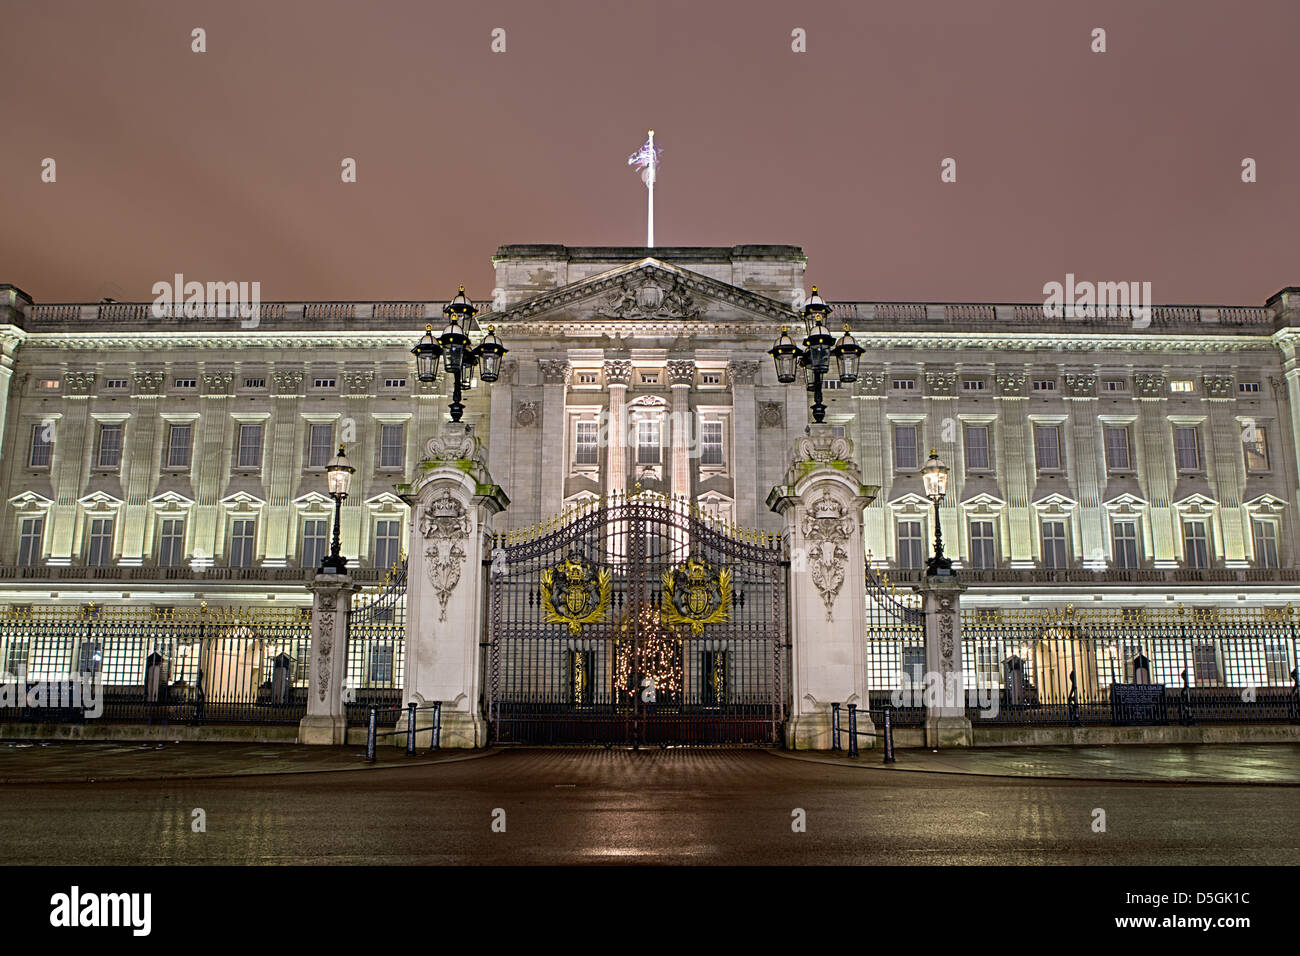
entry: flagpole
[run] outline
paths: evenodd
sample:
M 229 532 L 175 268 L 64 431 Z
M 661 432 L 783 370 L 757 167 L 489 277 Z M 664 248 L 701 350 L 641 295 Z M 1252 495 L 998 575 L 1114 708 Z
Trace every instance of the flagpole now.
M 648 191 L 647 248 L 654 248 L 654 195 L 655 173 L 656 164 L 654 158 L 653 130 L 649 130 L 650 162 L 646 169 L 646 183 Z

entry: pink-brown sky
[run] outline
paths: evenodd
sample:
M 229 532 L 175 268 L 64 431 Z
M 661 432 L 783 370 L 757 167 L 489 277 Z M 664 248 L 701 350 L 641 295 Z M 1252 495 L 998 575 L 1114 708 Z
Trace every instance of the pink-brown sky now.
M 1300 193 L 1300 124 L 1295 117 L 1300 4 L 1290 0 L 1059 2 L 1048 0 L 882 2 L 655 0 L 634 3 L 224 0 L 129 2 L 125 0 L 2 0 L 0 14 L 5 40 L 4 145 L 0 152 L 0 276 L 42 301 L 149 300 L 151 284 L 181 271 L 189 280 L 261 281 L 263 300 L 447 298 L 462 281 L 476 298 L 491 297 L 491 254 L 500 244 L 638 245 L 644 241 L 645 190 L 626 160 L 653 126 L 664 149 L 656 194 L 656 237 L 659 245 L 801 244 L 810 258 L 808 277 L 831 299 L 1039 301 L 1047 280 L 1150 281 L 1157 303 L 1260 304 L 1281 286 L 1300 283 L 1296 225 Z M 358 183 L 340 182 L 342 158 L 357 159 Z M 956 158 L 958 182 L 940 182 L 940 160 Z M 1241 183 L 1242 158 L 1258 161 L 1258 183 Z M 1108 52 L 1090 52 L 1092 28 L 1106 28 Z M 207 53 L 190 52 L 192 28 L 207 30 Z M 57 160 L 57 183 L 40 182 L 42 158 Z M 808 53 L 791 52 L 793 28 L 806 29 Z M 506 29 L 506 53 L 489 50 L 494 27 Z

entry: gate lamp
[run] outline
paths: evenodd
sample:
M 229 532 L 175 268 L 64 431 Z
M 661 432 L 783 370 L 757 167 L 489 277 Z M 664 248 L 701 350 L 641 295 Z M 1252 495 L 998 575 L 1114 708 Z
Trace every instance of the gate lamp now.
M 822 394 L 824 377 L 829 375 L 832 356 L 838 361 L 840 382 L 850 383 L 857 380 L 859 356 L 865 351 L 855 342 L 846 324 L 843 336 L 837 341 L 826 329 L 824 321 L 832 311 L 819 294 L 817 287 L 813 285 L 811 293 L 800 314 L 805 326 L 806 335 L 802 349 L 791 340 L 788 327 L 783 327 L 775 345 L 768 351 L 775 363 L 778 383 L 792 384 L 797 376 L 796 368 L 804 368 L 806 389 L 813 395 L 812 412 L 814 422 L 823 424 L 826 410 Z
M 945 556 L 943 550 L 939 505 L 947 492 L 949 473 L 949 467 L 938 457 L 937 451 L 933 450 L 922 471 L 923 486 L 927 497 L 933 501 L 935 521 L 935 554 L 927 563 L 926 577 L 953 575 L 951 559 Z
M 479 311 L 460 286 L 456 295 L 442 310 L 448 321 L 448 327 L 434 340 L 431 326 L 426 326 L 426 333 L 411 351 L 416 356 L 418 377 L 421 382 L 430 383 L 437 381 L 439 360 L 452 380 L 452 401 L 449 406 L 452 422 L 460 422 L 464 409 L 460 393 L 473 387 L 476 371 L 481 381 L 488 383 L 496 382 L 500 376 L 502 358 L 508 350 L 503 346 L 493 327 L 489 327 L 487 335 L 477 348 L 473 347 L 467 329 Z
M 330 555 L 323 560 L 318 573 L 325 574 L 346 574 L 347 559 L 340 554 L 340 518 L 342 501 L 348 497 L 352 476 L 355 471 L 346 458 L 344 446 L 340 445 L 337 455 L 325 466 L 328 492 L 335 502 L 335 510 L 331 551 Z

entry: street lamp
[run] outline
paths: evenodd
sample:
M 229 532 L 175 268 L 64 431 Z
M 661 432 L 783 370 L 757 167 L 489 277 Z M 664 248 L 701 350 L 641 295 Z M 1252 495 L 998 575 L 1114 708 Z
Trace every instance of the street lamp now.
M 340 522 L 342 501 L 348 497 L 352 475 L 355 471 L 346 458 L 344 446 L 340 445 L 337 455 L 325 466 L 328 492 L 335 502 L 335 510 L 331 554 L 322 561 L 319 574 L 346 574 L 347 559 L 340 554 Z
M 449 406 L 452 422 L 460 422 L 464 408 L 460 393 L 473 387 L 476 372 L 481 381 L 491 383 L 499 379 L 501 360 L 508 350 L 501 343 L 493 327 L 489 327 L 487 336 L 477 348 L 473 347 L 466 328 L 479 311 L 466 295 L 462 285 L 457 294 L 442 311 L 448 318 L 448 328 L 435 340 L 432 334 L 432 326 L 426 326 L 425 334 L 411 351 L 417 362 L 417 377 L 421 382 L 434 383 L 440 372 L 438 361 L 452 379 L 453 399 Z
M 949 475 L 949 468 L 938 456 L 934 449 L 921 472 L 925 494 L 934 502 L 935 530 L 935 553 L 927 562 L 927 576 L 952 575 L 952 560 L 945 556 L 943 550 L 939 504 L 946 495 Z
M 805 328 L 805 336 L 802 349 L 790 337 L 788 327 L 783 327 L 774 346 L 768 351 L 775 363 L 778 381 L 784 385 L 795 382 L 798 367 L 804 370 L 806 387 L 813 397 L 812 411 L 814 422 L 823 423 L 826 410 L 822 393 L 823 384 L 830 371 L 832 357 L 837 361 L 839 382 L 850 383 L 857 380 L 858 362 L 865 349 L 857 344 L 846 323 L 842 337 L 837 341 L 823 323 L 832 310 L 820 296 L 817 287 L 813 285 L 810 296 L 801 313 Z

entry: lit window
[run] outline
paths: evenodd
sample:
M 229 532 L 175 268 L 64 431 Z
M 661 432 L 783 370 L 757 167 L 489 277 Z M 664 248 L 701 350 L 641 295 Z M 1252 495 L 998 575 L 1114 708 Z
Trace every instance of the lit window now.
M 894 459 L 895 469 L 900 471 L 913 470 L 919 468 L 918 455 L 918 428 L 913 425 L 895 425 L 894 430 Z
M 658 420 L 642 419 L 637 426 L 637 464 L 657 464 L 661 462 L 660 445 L 660 426 Z
M 369 675 L 369 682 L 373 685 L 392 685 L 394 670 L 394 647 L 390 644 L 373 646 L 370 650 Z
M 1256 393 L 1260 392 L 1260 384 L 1257 382 L 1238 382 L 1238 389 L 1239 393 Z
M 1194 383 L 1190 380 L 1170 380 L 1170 391 L 1173 393 L 1190 393 L 1194 391 Z
M 1265 427 L 1257 425 L 1253 425 L 1243 430 L 1243 445 L 1246 467 L 1249 472 L 1265 472 L 1269 470 L 1269 458 Z
M 575 462 L 580 465 L 595 465 L 599 463 L 598 433 L 599 427 L 597 422 L 581 421 L 576 423 Z
M 716 421 L 701 422 L 701 463 L 705 465 L 723 465 L 723 429 L 722 422 Z
M 60 387 L 60 380 L 56 379 L 49 379 L 47 380 L 39 380 L 37 383 L 37 387 L 44 390 L 58 390 Z
M 1120 380 L 1105 380 L 1103 383 L 1103 390 L 1110 392 L 1123 392 L 1127 391 L 1127 382 Z
M 577 374 L 577 385 L 588 385 L 593 386 L 598 384 L 599 380 L 599 373 L 594 371 L 579 371 Z
M 640 380 L 642 385 L 655 385 L 659 384 L 660 376 L 658 371 L 644 371 L 640 373 Z

